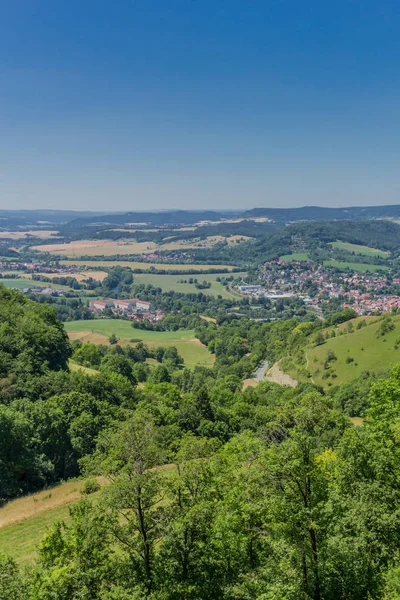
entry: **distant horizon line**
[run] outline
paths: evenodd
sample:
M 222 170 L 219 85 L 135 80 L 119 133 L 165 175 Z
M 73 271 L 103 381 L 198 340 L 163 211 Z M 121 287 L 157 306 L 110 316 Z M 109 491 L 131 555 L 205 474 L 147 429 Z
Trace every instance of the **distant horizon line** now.
M 188 209 L 182 208 L 152 209 L 130 209 L 109 211 L 90 209 L 72 209 L 40 208 L 0 209 L 0 213 L 40 212 L 45 213 L 86 213 L 100 215 L 111 215 L 135 213 L 175 213 L 179 212 L 194 213 L 205 213 L 209 212 L 216 213 L 228 213 L 239 214 L 256 210 L 280 210 L 285 211 L 307 209 L 319 209 L 334 210 L 384 208 L 387 207 L 400 207 L 400 201 L 399 203 L 385 204 L 350 205 L 336 206 L 326 206 L 314 204 L 298 206 L 254 206 L 250 208 L 240 208 L 234 209 L 230 208 L 192 208 Z

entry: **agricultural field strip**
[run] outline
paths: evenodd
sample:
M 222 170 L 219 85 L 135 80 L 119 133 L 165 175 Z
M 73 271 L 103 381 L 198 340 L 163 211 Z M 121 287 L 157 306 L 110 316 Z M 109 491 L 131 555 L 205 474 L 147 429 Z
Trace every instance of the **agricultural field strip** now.
M 160 250 L 164 251 L 173 250 L 203 248 L 209 248 L 225 240 L 231 245 L 252 239 L 245 236 L 209 236 L 204 239 L 197 238 L 185 240 L 180 240 L 164 244 L 159 244 L 150 241 L 146 242 L 137 242 L 131 239 L 111 240 L 82 240 L 59 244 L 48 244 L 32 246 L 33 250 L 59 255 L 72 256 L 101 256 L 121 254 L 145 254 Z
M 151 263 L 135 261 L 113 260 L 78 260 L 61 260 L 59 264 L 69 266 L 85 266 L 93 268 L 111 268 L 118 265 L 128 267 L 135 269 L 149 270 L 153 267 L 158 270 L 165 270 L 186 271 L 191 270 L 209 272 L 216 269 L 224 269 L 231 271 L 236 268 L 234 265 L 210 264 L 196 264 L 192 263 L 188 264 L 176 263 Z M 185 273 L 186 276 L 200 277 L 200 274 L 194 274 L 190 275 Z M 224 272 L 219 275 L 223 276 Z

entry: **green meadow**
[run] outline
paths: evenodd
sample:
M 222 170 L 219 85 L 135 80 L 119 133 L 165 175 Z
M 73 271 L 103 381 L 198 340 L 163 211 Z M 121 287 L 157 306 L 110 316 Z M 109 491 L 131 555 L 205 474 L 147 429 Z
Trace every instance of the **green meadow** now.
M 348 382 L 357 378 L 365 371 L 377 373 L 385 371 L 395 364 L 400 363 L 400 315 L 392 317 L 395 328 L 382 336 L 377 334 L 382 322 L 381 318 L 373 317 L 362 317 L 352 320 L 354 331 L 348 333 L 348 324 L 343 324 L 336 329 L 336 337 L 330 338 L 319 346 L 315 346 L 311 343 L 304 349 L 306 361 L 306 368 L 315 383 L 324 387 Z M 304 381 L 311 379 L 305 376 L 304 367 L 294 365 L 286 371 L 295 378 Z M 331 350 L 336 358 L 328 363 L 328 369 L 324 368 L 327 355 Z M 357 323 L 363 320 L 367 321 L 367 326 L 357 329 Z M 324 331 L 332 332 L 332 327 Z
M 52 282 L 35 281 L 31 279 L 19 278 L 16 279 L 12 278 L 0 278 L 0 284 L 5 286 L 5 287 L 19 290 L 30 287 L 31 288 L 44 288 L 51 287 L 55 289 L 59 289 L 70 290 L 70 287 L 51 283 Z
M 372 272 L 383 271 L 388 270 L 388 266 L 382 265 L 377 265 L 361 263 L 357 263 L 344 261 L 340 261 L 333 259 L 324 261 L 324 265 L 328 267 L 334 267 L 340 269 L 350 269 L 354 271 L 361 272 Z
M 217 279 L 225 276 L 222 274 L 174 275 L 166 275 L 147 273 L 145 274 L 134 274 L 134 279 L 135 283 L 142 283 L 146 285 L 152 285 L 160 288 L 165 292 L 174 291 L 184 293 L 203 293 L 207 295 L 216 296 L 220 295 L 224 298 L 229 299 L 237 297 L 233 293 L 226 289 Z M 210 289 L 197 289 L 194 283 L 189 283 L 189 279 L 196 279 L 200 284 L 204 281 L 211 283 Z M 234 273 L 235 278 L 246 275 L 246 273 Z
M 214 357 L 200 341 L 194 337 L 194 330 L 183 330 L 162 332 L 141 330 L 133 328 L 130 321 L 119 319 L 97 319 L 91 320 L 72 321 L 65 323 L 65 328 L 71 339 L 79 339 L 84 342 L 89 341 L 100 344 L 107 343 L 111 334 L 115 334 L 121 343 L 129 343 L 132 339 L 144 341 L 149 347 L 164 346 L 176 346 L 178 351 L 182 356 L 187 367 L 192 368 L 197 365 L 206 366 L 211 366 L 214 361 Z
M 310 259 L 309 255 L 307 253 L 303 252 L 304 253 L 300 252 L 298 253 L 294 253 L 280 256 L 279 259 L 282 261 L 288 262 L 293 261 L 309 261 Z
M 336 248 L 350 252 L 354 252 L 356 254 L 368 256 L 378 256 L 384 258 L 389 257 L 389 252 L 387 252 L 373 248 L 367 246 L 349 243 L 347 242 L 338 241 L 331 243 L 332 248 Z

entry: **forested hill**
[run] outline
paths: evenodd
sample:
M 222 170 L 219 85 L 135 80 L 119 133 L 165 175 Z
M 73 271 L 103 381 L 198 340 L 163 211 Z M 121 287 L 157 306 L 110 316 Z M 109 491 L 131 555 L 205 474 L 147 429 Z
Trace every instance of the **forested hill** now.
M 363 221 L 324 221 L 309 223 L 296 223 L 265 231 L 258 227 L 253 233 L 249 224 L 246 232 L 249 236 L 253 235 L 255 239 L 231 248 L 220 246 L 206 250 L 196 250 L 191 253 L 198 260 L 221 262 L 236 264 L 255 264 L 274 259 L 293 252 L 312 252 L 326 250 L 333 251 L 328 245 L 338 240 L 355 244 L 360 244 L 391 252 L 397 257 L 400 246 L 400 225 L 391 221 L 381 220 L 367 220 Z M 218 232 L 218 226 L 214 227 Z
M 267 218 L 279 223 L 286 223 L 304 220 L 308 221 L 331 220 L 355 220 L 393 218 L 400 218 L 400 205 L 387 205 L 385 206 L 366 206 L 346 207 L 332 208 L 313 206 L 307 206 L 296 208 L 255 208 L 243 213 L 242 216 L 246 218 Z

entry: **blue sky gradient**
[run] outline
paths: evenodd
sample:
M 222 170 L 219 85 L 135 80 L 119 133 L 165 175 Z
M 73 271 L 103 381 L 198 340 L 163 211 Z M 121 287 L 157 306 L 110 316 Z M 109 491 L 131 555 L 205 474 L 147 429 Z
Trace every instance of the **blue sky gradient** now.
M 337 2 L 272 0 L 143 0 L 93 1 L 16 0 L 0 3 L 0 208 L 42 208 L 116 210 L 183 208 L 248 208 L 256 206 L 298 206 L 309 204 L 328 206 L 400 203 L 399 165 L 400 151 L 400 2 L 350 0 Z

